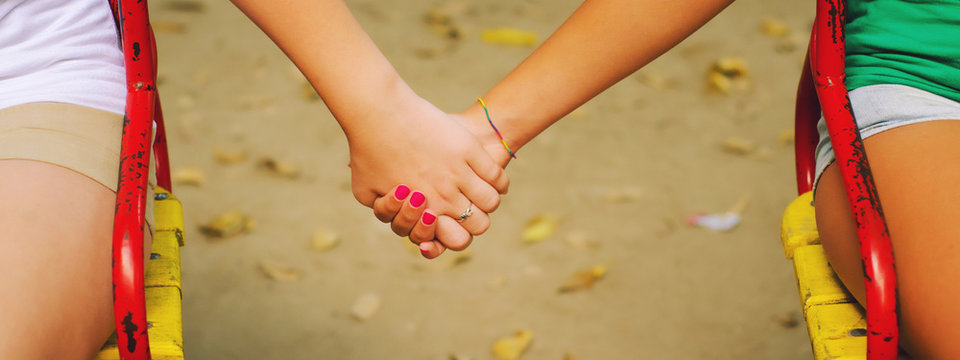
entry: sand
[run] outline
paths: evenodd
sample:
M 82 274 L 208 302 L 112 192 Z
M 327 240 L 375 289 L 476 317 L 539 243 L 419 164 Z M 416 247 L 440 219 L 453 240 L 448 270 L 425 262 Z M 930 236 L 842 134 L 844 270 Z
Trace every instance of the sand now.
M 780 138 L 792 128 L 793 101 L 806 35 L 813 17 L 813 2 L 739 2 L 665 56 L 598 96 L 526 146 L 508 169 L 513 183 L 487 234 L 478 237 L 467 253 L 447 253 L 435 260 L 426 260 L 354 200 L 350 191 L 347 145 L 341 130 L 321 101 L 303 95 L 304 81 L 284 55 L 228 1 L 152 1 L 152 16 L 158 30 L 161 82 L 174 168 L 197 167 L 207 179 L 201 186 L 178 184 L 174 190 L 184 203 L 188 245 L 182 249 L 185 352 L 191 359 L 449 359 L 490 359 L 493 342 L 523 329 L 533 332 L 533 342 L 522 359 L 807 359 L 811 357 L 790 262 L 784 258 L 777 233 L 782 210 L 795 195 L 792 146 Z M 531 31 L 545 39 L 580 2 L 569 0 L 411 1 L 355 0 L 347 3 L 398 71 L 420 95 L 447 111 L 461 111 L 533 50 L 481 42 L 481 30 L 506 26 Z M 742 58 L 749 75 L 727 95 L 707 91 L 705 81 L 712 63 L 722 57 Z M 235 210 L 249 214 L 256 226 L 244 233 L 221 240 L 205 238 L 197 227 L 222 213 Z M 742 199 L 749 199 L 738 227 L 724 233 L 686 225 L 690 215 L 727 211 Z M 590 288 L 562 294 L 557 291 L 573 274 L 601 264 L 607 273 Z M 539 215 L 557 220 L 555 233 L 532 245 L 520 239 L 526 222 Z M 439 35 L 424 23 L 425 13 L 439 8 L 450 15 L 461 35 L 456 41 Z M 278 177 L 256 166 L 264 157 L 292 162 L 301 172 L 297 178 Z M 777 19 L 790 29 L 793 42 L 768 36 L 760 28 L 765 18 Z M 323 253 L 312 248 L 313 234 L 319 229 L 336 235 L 341 243 Z M 215 151 L 245 152 L 246 159 L 234 164 L 219 163 Z M 359 319 L 353 307 L 364 296 L 368 302 Z M 727 141 L 738 142 L 742 155 L 723 147 Z

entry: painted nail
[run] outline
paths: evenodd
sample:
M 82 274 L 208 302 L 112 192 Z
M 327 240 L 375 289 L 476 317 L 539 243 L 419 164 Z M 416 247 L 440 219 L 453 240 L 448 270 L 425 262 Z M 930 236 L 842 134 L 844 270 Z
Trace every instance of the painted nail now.
M 424 212 L 421 220 L 423 224 L 428 226 L 433 224 L 436 220 L 436 216 L 433 214 L 429 212 Z
M 399 185 L 395 191 L 395 198 L 400 201 L 404 200 L 408 196 L 410 192 L 410 188 L 405 185 Z
M 421 206 L 424 202 L 425 201 L 425 197 L 422 193 L 418 192 L 413 192 L 413 193 L 409 201 L 411 206 L 416 208 L 417 207 Z
M 420 249 L 421 254 L 425 256 L 429 254 L 429 250 L 421 248 Z

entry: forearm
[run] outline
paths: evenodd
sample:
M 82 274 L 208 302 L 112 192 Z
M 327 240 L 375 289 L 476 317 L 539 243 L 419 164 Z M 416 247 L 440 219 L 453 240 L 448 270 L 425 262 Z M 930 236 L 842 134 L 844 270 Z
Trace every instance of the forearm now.
M 524 61 L 484 96 L 496 123 L 512 149 L 518 149 L 552 124 L 590 99 L 667 51 L 692 33 L 734 0 L 586 0 L 562 26 Z M 468 116 L 475 117 L 483 111 L 476 105 L 466 111 Z
M 267 1 L 257 0 L 231 0 L 234 4 L 256 23 L 280 48 L 291 59 L 317 91 L 349 137 L 353 131 L 366 125 L 357 123 L 376 117 L 365 116 L 364 112 L 371 111 L 373 104 L 391 99 L 406 98 L 416 95 L 402 80 L 392 66 L 361 27 L 341 0 L 324 0 L 318 1 L 300 0 Z

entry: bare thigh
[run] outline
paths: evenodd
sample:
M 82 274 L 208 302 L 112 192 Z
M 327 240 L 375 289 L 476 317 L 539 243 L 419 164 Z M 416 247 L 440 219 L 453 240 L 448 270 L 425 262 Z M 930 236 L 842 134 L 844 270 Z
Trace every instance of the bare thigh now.
M 0 275 L 0 359 L 90 359 L 103 343 L 113 328 L 111 281 L 111 240 L 115 193 L 94 180 L 73 171 L 43 162 L 19 160 L 0 160 Z
M 903 346 L 916 359 L 960 359 L 960 300 L 960 192 L 960 121 L 934 121 L 905 126 L 880 133 L 864 140 L 892 240 L 898 280 L 898 297 Z M 855 227 L 838 168 L 831 164 L 824 172 L 819 182 L 815 201 L 817 222 L 824 248 L 836 272 L 860 303 L 864 303 L 864 282 Z

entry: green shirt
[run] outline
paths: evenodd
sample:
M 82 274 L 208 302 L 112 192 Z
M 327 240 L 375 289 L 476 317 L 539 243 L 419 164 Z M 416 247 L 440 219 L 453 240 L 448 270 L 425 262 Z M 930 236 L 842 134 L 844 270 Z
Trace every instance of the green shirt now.
M 899 84 L 918 88 L 960 102 L 960 0 L 849 0 L 847 4 L 846 47 L 846 84 L 849 90 L 868 85 L 885 84 Z

